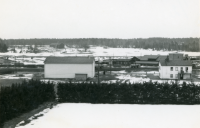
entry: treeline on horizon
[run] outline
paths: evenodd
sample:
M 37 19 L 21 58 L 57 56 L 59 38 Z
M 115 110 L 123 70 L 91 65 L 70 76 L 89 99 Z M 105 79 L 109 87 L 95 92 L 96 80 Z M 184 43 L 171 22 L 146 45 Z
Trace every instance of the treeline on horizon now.
M 82 47 L 86 45 L 104 46 L 116 48 L 141 48 L 148 49 L 150 48 L 156 50 L 166 50 L 170 51 L 173 50 L 190 51 L 197 52 L 195 51 L 200 51 L 200 38 L 145 38 L 125 39 L 119 39 L 115 38 L 111 39 L 103 38 L 87 38 L 67 39 L 60 39 L 52 38 L 54 39 L 48 38 L 40 39 L 34 38 L 36 39 L 4 39 L 4 42 L 8 45 L 49 45 L 53 43 L 57 43 L 61 44 L 62 43 L 70 47 Z

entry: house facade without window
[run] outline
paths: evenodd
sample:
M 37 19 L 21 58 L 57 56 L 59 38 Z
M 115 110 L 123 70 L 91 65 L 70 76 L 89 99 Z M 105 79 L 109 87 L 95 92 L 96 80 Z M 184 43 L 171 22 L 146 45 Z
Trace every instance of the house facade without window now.
M 89 77 L 91 78 L 94 77 L 95 73 L 95 64 L 94 57 L 47 57 L 44 63 L 45 64 L 44 68 L 44 72 L 45 78 L 75 78 L 80 80 L 80 79 L 84 80 Z
M 188 60 L 183 60 L 183 54 L 177 53 L 173 53 L 173 54 L 171 53 L 166 59 L 159 62 L 159 74 L 161 79 L 191 79 L 192 77 L 191 78 L 192 72 L 192 62 Z
M 183 59 L 183 54 L 181 53 L 169 53 L 169 60 L 183 60 L 184 58 Z

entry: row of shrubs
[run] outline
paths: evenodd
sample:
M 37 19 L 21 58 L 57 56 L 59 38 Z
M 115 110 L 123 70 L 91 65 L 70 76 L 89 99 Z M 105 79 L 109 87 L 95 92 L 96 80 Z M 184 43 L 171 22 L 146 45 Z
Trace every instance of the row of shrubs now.
M 45 102 L 52 101 L 56 100 L 55 99 L 54 84 L 53 84 L 49 82 L 47 83 L 41 82 L 37 80 L 31 80 L 27 82 L 25 81 L 24 81 L 20 84 L 12 84 L 12 86 L 8 87 L 2 86 L 0 92 L 0 126 L 2 126 L 4 122 L 11 119 L 21 115 L 23 113 L 27 112 L 36 108 L 40 105 Z
M 58 91 L 57 93 L 59 98 L 59 102 L 85 103 L 112 103 L 135 104 L 200 104 L 200 87 L 196 85 L 183 83 L 182 85 L 175 83 L 170 84 L 166 83 L 159 83 L 145 82 L 143 83 L 132 83 L 134 84 L 126 83 L 102 83 L 99 85 L 96 83 L 59 83 L 58 86 Z
M 58 83 L 57 93 L 59 102 L 82 103 L 117 103 L 122 104 L 120 103 L 127 104 L 200 104 L 200 86 L 193 84 L 188 84 L 184 83 L 181 85 L 174 83 L 170 84 L 166 83 L 151 83 L 153 82 L 135 83 L 132 84 L 128 83 L 102 83 L 98 84 L 93 82 L 87 83 L 89 82 L 75 83 L 69 82 L 67 83 Z M 0 94 L 0 126 L 6 121 L 11 119 L 31 110 L 36 108 L 40 105 L 45 102 L 51 101 L 55 101 L 55 97 L 54 84 L 49 82 L 45 83 L 37 80 L 31 80 L 27 82 L 25 80 L 20 84 L 14 84 L 9 87 L 1 87 Z

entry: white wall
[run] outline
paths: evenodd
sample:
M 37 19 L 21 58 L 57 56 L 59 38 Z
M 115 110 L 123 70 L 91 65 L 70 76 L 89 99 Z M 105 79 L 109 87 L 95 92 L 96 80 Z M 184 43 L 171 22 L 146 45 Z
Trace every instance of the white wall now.
M 179 73 L 180 73 L 181 69 L 181 67 L 183 67 L 183 69 L 184 73 L 188 73 L 191 74 L 192 72 L 192 66 L 162 66 L 161 67 L 159 63 L 159 68 L 160 78 L 163 79 L 178 79 L 174 76 Z M 173 78 L 170 78 L 170 74 L 173 74 Z M 184 68 L 188 67 L 188 72 L 186 72 L 186 69 Z M 173 67 L 173 71 L 171 71 L 171 69 L 169 68 Z M 178 71 L 176 71 L 176 67 L 178 68 Z
M 94 63 L 92 64 L 45 64 L 44 70 L 45 78 L 75 78 L 75 74 L 87 74 L 87 77 L 94 77 L 95 74 Z

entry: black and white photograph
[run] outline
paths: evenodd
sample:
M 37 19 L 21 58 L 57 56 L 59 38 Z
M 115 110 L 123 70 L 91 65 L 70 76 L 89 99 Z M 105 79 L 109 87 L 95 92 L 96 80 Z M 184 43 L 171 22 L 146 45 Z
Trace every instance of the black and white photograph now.
M 0 0 L 0 128 L 200 128 L 200 0 Z

